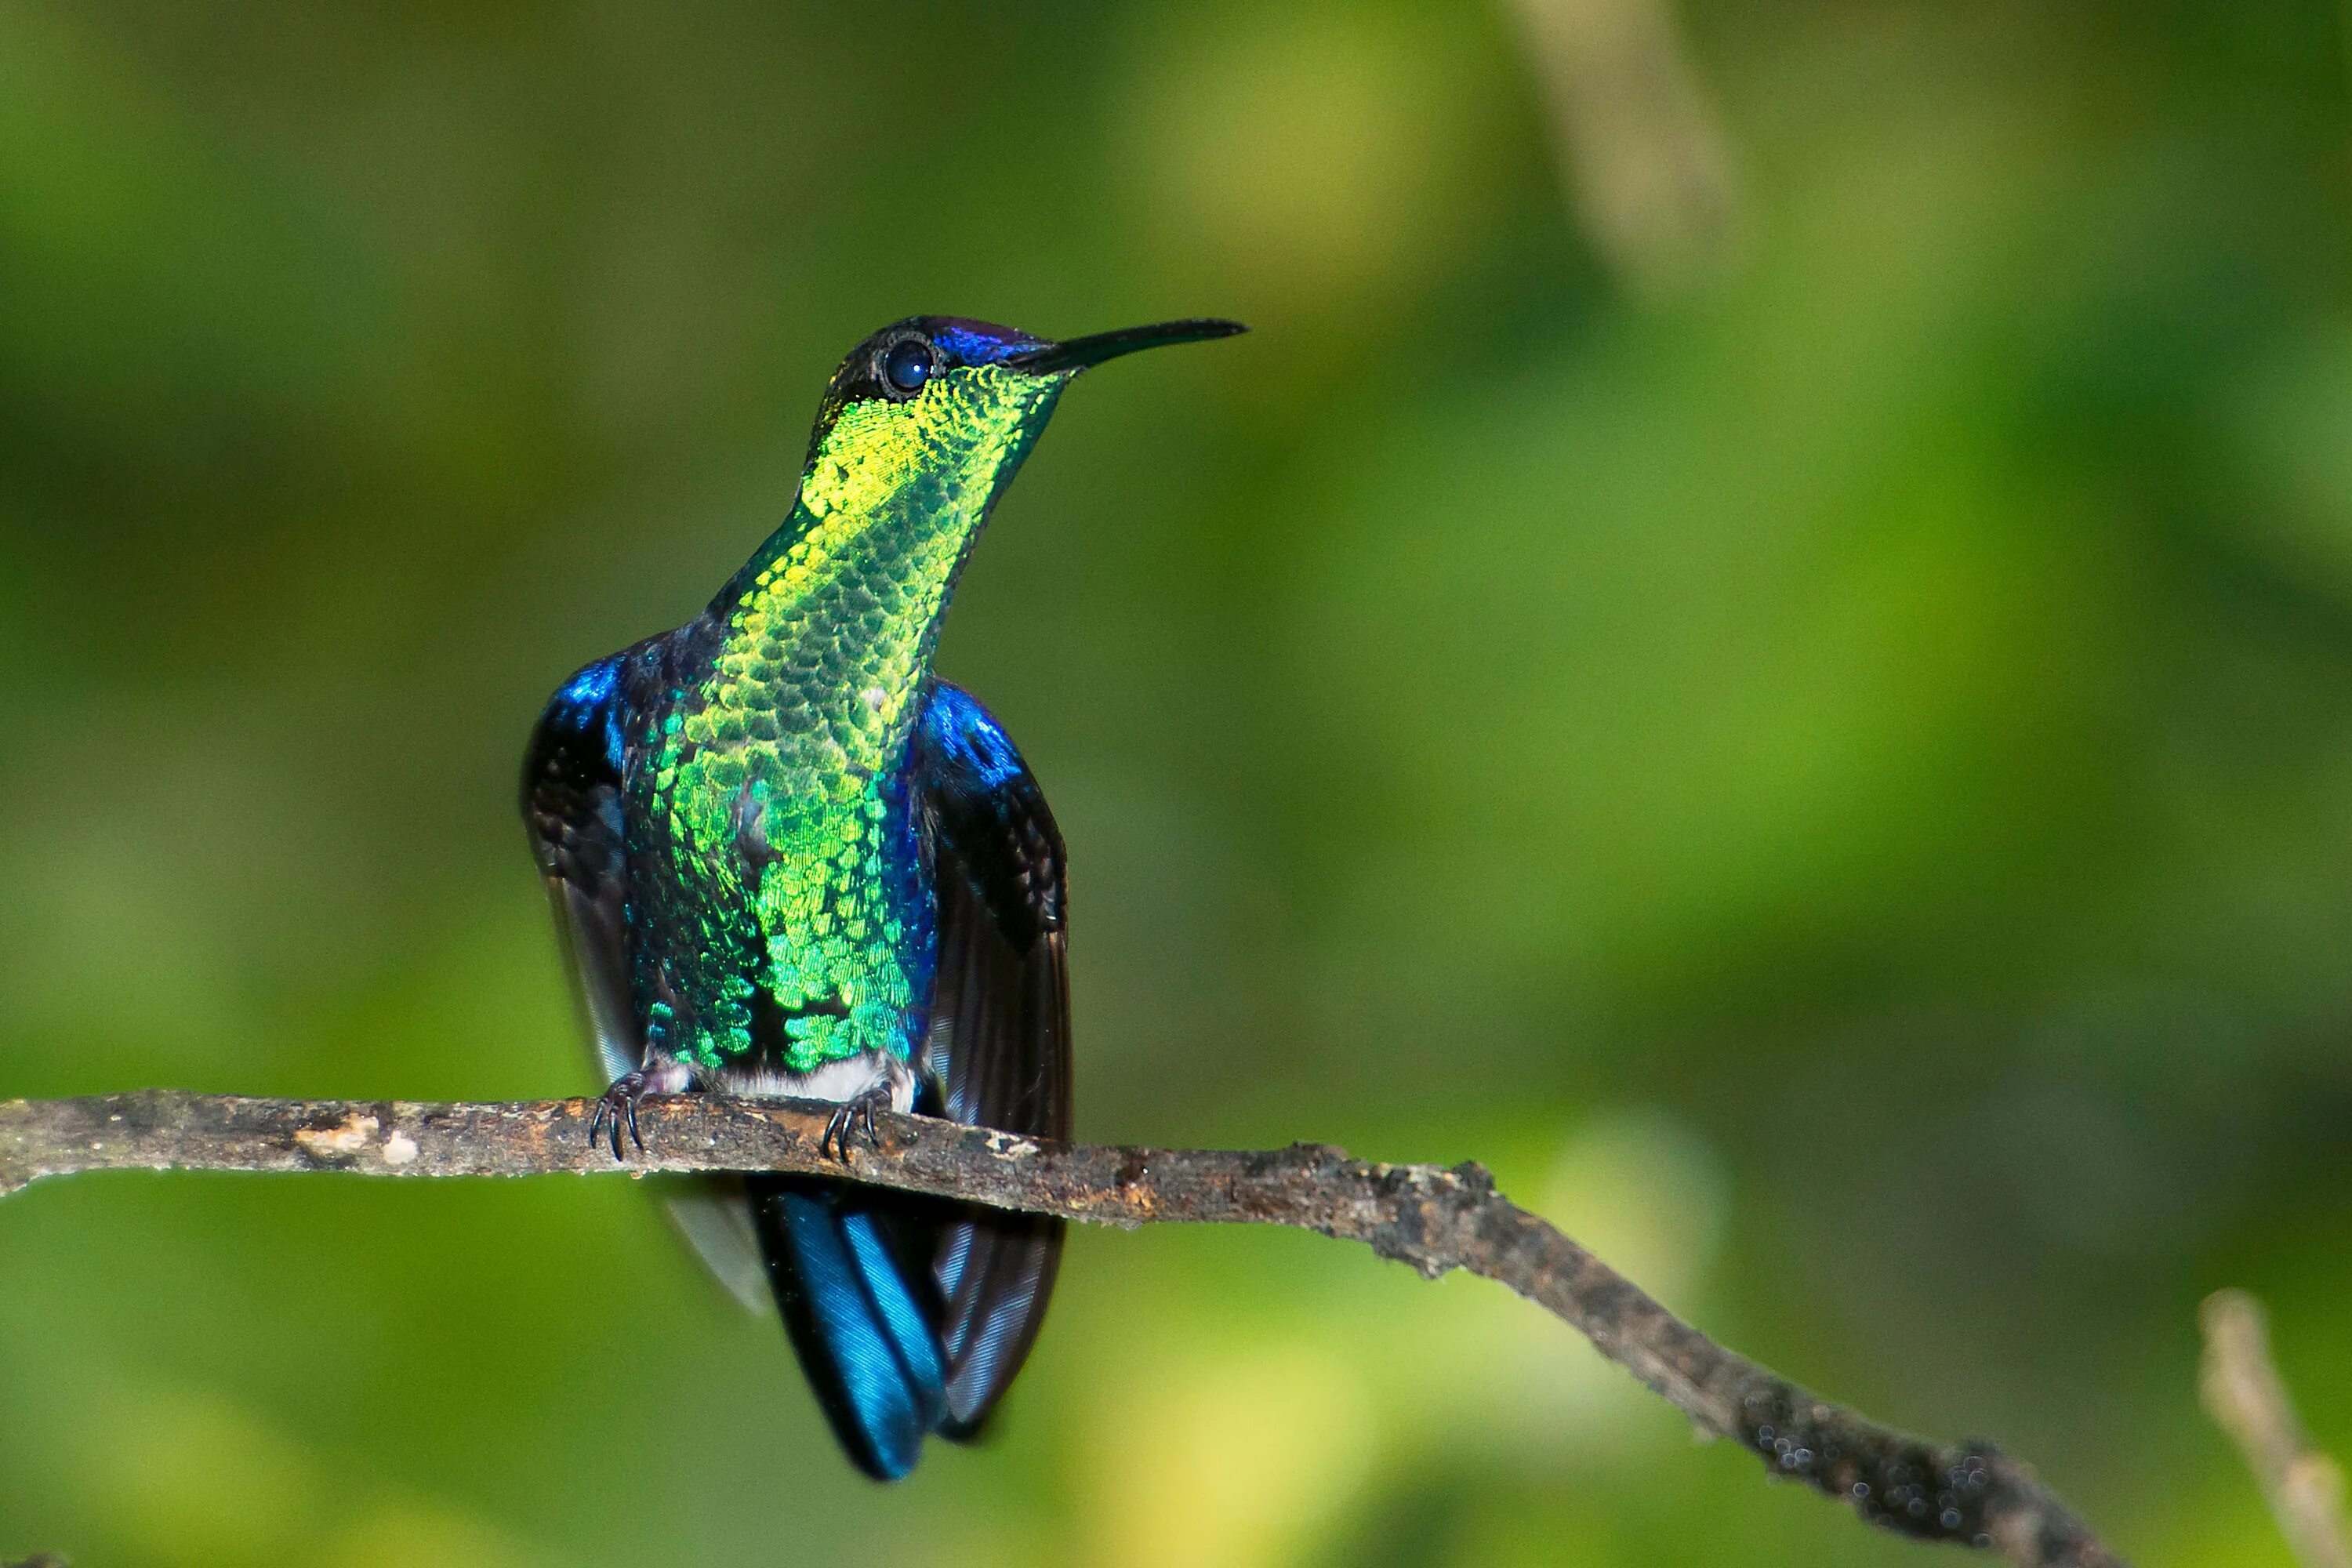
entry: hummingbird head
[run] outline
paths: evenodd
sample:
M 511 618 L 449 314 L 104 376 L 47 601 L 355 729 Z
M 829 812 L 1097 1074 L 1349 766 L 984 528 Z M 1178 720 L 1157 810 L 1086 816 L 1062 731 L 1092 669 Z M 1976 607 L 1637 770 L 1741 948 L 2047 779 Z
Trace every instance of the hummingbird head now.
M 803 502 L 816 511 L 870 508 L 915 487 L 924 491 L 930 503 L 983 513 L 1011 478 L 1047 421 L 1061 391 L 1076 375 L 1097 363 L 1144 348 L 1230 335 L 1244 330 L 1236 322 L 1214 320 L 1179 321 L 1054 342 L 1003 326 L 951 317 L 911 317 L 877 331 L 849 353 L 828 384 L 813 434 L 803 487 Z
M 1244 330 L 1229 321 L 1181 321 L 1054 343 L 1003 327 L 958 318 L 913 317 L 884 329 L 853 349 L 831 380 L 820 407 L 793 513 L 711 603 L 714 614 L 793 616 L 805 629 L 812 617 L 839 620 L 843 637 L 905 643 L 913 668 L 920 668 L 956 578 L 992 506 L 1049 418 L 1062 388 L 1090 366 L 1141 348 L 1227 335 Z

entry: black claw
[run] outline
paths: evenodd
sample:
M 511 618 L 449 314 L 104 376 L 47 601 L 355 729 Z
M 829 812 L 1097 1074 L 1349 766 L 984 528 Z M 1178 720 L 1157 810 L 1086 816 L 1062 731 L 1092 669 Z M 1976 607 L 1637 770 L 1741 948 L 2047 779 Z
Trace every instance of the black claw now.
M 645 1145 L 638 1125 L 638 1104 L 648 1089 L 647 1080 L 642 1072 L 631 1072 L 615 1080 L 598 1100 L 588 1133 L 592 1148 L 601 1142 L 608 1145 L 614 1161 L 625 1159 L 623 1139 L 625 1122 L 627 1135 L 641 1151 Z
M 862 1128 L 868 1147 L 879 1148 L 880 1141 L 876 1115 L 877 1109 L 889 1103 L 888 1089 L 877 1088 L 837 1106 L 828 1118 L 820 1143 L 820 1154 L 829 1153 L 845 1163 L 852 1156 L 851 1142 L 852 1132 Z

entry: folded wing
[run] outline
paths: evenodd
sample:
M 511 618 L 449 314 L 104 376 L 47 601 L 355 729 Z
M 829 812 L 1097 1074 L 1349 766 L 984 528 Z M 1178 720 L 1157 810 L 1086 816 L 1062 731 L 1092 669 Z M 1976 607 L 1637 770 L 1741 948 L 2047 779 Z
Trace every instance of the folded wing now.
M 961 688 L 935 681 L 914 738 L 910 769 L 930 854 L 939 905 L 938 976 L 928 1055 L 945 1115 L 954 1120 L 1061 1141 L 1071 1133 L 1071 1073 L 1066 933 L 1066 865 L 1062 840 L 1036 781 L 992 717 Z M 943 1434 L 960 1439 L 972 1436 L 1024 1361 L 1044 1316 L 1058 1265 L 1065 1227 L 1059 1220 L 961 1207 L 940 1226 L 932 1267 L 941 1302 L 940 1333 L 946 1380 Z
M 626 919 L 627 871 L 623 809 L 623 703 L 617 655 L 584 668 L 557 690 L 535 728 L 526 755 L 520 804 L 536 860 L 543 875 L 577 1000 L 603 1080 L 607 1083 L 643 1065 L 645 1033 L 634 1004 Z M 658 1178 L 673 1223 L 729 1291 L 754 1311 L 766 1310 L 770 1287 L 740 1182 L 731 1178 Z

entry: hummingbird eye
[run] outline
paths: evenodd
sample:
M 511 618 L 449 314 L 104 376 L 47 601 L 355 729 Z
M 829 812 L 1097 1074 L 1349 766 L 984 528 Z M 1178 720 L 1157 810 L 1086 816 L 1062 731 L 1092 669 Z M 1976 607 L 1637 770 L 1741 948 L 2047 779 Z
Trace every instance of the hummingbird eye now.
M 936 370 L 936 351 L 930 343 L 921 338 L 911 337 L 899 340 L 887 351 L 881 362 L 881 380 L 889 395 L 897 398 L 911 398 L 920 392 Z

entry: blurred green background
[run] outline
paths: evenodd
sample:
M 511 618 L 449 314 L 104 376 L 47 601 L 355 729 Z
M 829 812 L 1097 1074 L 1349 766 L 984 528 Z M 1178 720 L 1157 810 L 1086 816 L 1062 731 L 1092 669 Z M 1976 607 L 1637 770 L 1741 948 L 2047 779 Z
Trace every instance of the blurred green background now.
M 688 616 L 786 510 L 822 379 L 849 342 L 908 311 L 971 313 L 1062 335 L 1191 312 L 1241 316 L 1253 336 L 1117 366 L 1076 388 L 966 576 L 940 658 L 1019 738 L 1072 841 L 1082 1136 L 1192 1145 L 1329 1140 L 1384 1159 L 1486 1160 L 1507 1185 L 1729 1342 L 1895 1422 L 2024 1454 L 2146 1564 L 2286 1564 L 2254 1490 L 2194 1405 L 2195 1302 L 2227 1282 L 2271 1301 L 2284 1369 L 2322 1442 L 2352 1445 L 2352 110 L 2346 16 L 2332 5 L 1523 0 L 1512 5 L 0 5 L 0 1095 L 144 1087 L 361 1096 L 535 1097 L 591 1089 L 511 795 L 538 705 L 578 663 Z M 1053 1319 L 994 1440 L 877 1491 L 835 1458 L 774 1323 L 747 1319 L 688 1267 L 646 1196 L 619 1179 L 460 1185 L 120 1175 L 40 1187 L 0 1205 L 0 1555 L 47 1548 L 101 1565 L 1017 1564 L 1899 1564 L 1927 1558 L 1712 1447 L 1529 1305 L 1297 1234 L 1078 1235 Z

